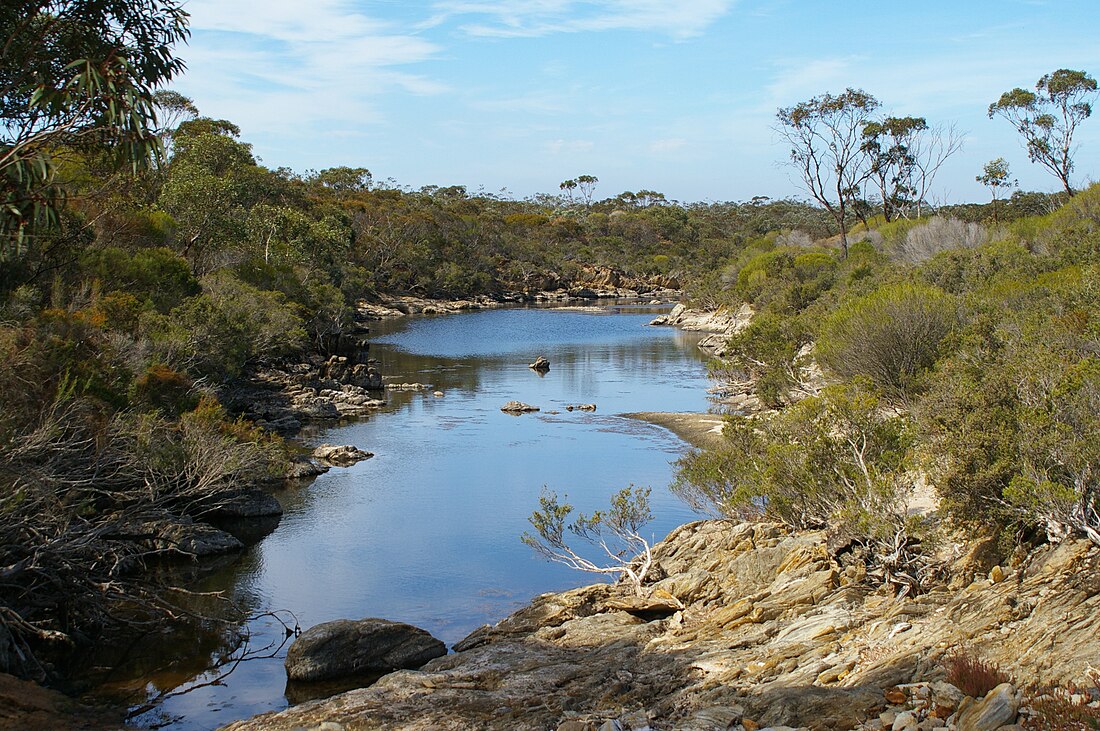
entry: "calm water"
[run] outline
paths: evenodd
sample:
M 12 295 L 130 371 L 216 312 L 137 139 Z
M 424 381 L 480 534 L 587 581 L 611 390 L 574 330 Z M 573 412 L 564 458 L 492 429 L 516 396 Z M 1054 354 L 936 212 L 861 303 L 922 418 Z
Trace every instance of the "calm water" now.
M 309 485 L 277 494 L 287 511 L 276 529 L 235 563 L 204 578 L 199 588 L 228 592 L 245 611 L 291 610 L 304 629 L 331 619 L 375 616 L 414 623 L 451 645 L 481 624 L 499 620 L 536 595 L 600 580 L 542 560 L 518 540 L 545 484 L 586 512 L 606 505 L 609 494 L 630 484 L 652 486 L 655 519 L 648 528 L 656 540 L 695 515 L 666 489 L 684 443 L 662 429 L 616 415 L 636 411 L 706 411 L 705 367 L 694 336 L 671 329 L 646 327 L 653 313 L 596 313 L 556 310 L 510 309 L 382 323 L 373 328 L 371 351 L 390 381 L 431 383 L 427 392 L 390 392 L 387 407 L 369 418 L 318 432 L 310 443 L 354 444 L 377 455 L 348 469 L 334 469 Z M 243 662 L 223 683 L 170 699 L 136 723 L 161 724 L 178 731 L 213 728 L 235 719 L 286 706 L 283 649 L 271 658 Z M 214 650 L 192 640 L 191 659 L 153 677 L 148 690 L 186 686 Z M 250 623 L 253 649 L 280 638 L 283 627 L 266 619 Z M 498 409 L 514 398 L 541 407 L 542 412 L 511 417 Z M 543 377 L 526 367 L 539 354 L 551 359 L 551 370 Z M 597 413 L 566 412 L 566 404 L 596 403 Z

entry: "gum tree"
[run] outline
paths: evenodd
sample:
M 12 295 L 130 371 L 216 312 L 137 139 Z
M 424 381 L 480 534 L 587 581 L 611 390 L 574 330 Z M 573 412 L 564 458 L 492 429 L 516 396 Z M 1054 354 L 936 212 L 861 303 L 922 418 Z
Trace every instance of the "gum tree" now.
M 1073 158 L 1076 148 L 1073 143 L 1073 137 L 1079 124 L 1091 116 L 1093 100 L 1097 91 L 1097 81 L 1083 71 L 1061 69 L 1043 76 L 1037 83 L 1035 92 L 1019 88 L 1006 92 L 988 108 L 988 117 L 999 116 L 1009 121 L 1022 137 L 1031 161 L 1040 164 L 1059 179 L 1068 195 L 1075 194 L 1069 179 L 1074 166 Z
M 861 90 L 849 88 L 839 95 L 827 93 L 790 107 L 778 109 L 776 130 L 790 146 L 790 163 L 797 172 L 800 183 L 810 195 L 828 211 L 839 228 L 844 256 L 848 253 L 848 221 L 854 203 L 860 196 L 860 189 L 870 174 L 869 159 L 863 148 L 864 138 L 863 131 L 881 104 L 875 97 Z
M 983 173 L 976 177 L 976 181 L 981 183 L 991 191 L 995 224 L 999 221 L 998 206 L 1002 190 L 1006 191 L 1018 185 L 1017 181 L 1012 178 L 1008 162 L 1002 158 L 998 158 L 987 163 L 983 168 Z
M 144 168 L 160 149 L 156 118 L 154 91 L 179 73 L 185 64 L 173 55 L 173 46 L 187 38 L 187 15 L 175 0 L 8 0 L 0 5 L 0 197 L 0 261 L 21 256 L 30 235 L 56 224 L 65 191 L 56 176 L 56 158 L 67 150 L 102 149 L 112 153 L 118 165 L 136 170 Z

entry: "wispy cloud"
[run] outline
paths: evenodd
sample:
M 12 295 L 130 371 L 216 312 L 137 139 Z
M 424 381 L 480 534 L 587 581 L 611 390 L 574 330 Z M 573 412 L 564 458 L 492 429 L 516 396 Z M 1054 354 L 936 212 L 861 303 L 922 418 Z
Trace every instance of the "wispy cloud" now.
M 192 40 L 182 54 L 190 67 L 180 86 L 185 93 L 192 88 L 202 91 L 202 101 L 217 108 L 208 112 L 228 116 L 252 131 L 261 131 L 285 122 L 283 115 L 292 115 L 297 124 L 323 121 L 341 124 L 369 121 L 379 118 L 370 96 L 396 88 L 412 94 L 434 94 L 445 88 L 430 78 L 398 68 L 434 58 L 440 50 L 435 44 L 361 13 L 350 0 L 314 0 L 306 10 L 298 0 L 268 0 L 260 10 L 251 0 L 191 0 L 186 7 L 191 16 Z
M 695 0 L 690 3 L 671 3 L 666 0 L 442 0 L 435 5 L 439 13 L 435 23 L 454 16 L 481 18 L 462 25 L 462 30 L 471 35 L 485 37 L 536 37 L 550 34 L 618 30 L 657 32 L 679 40 L 699 35 L 731 9 L 736 0 Z
M 589 140 L 574 140 L 556 139 L 546 142 L 545 147 L 546 151 L 553 155 L 570 154 L 582 153 L 591 151 L 595 147 L 595 143 Z

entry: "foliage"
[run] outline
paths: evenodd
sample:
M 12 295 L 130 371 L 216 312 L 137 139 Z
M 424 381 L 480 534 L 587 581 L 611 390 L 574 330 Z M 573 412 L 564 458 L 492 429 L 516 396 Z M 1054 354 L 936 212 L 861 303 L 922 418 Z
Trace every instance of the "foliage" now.
M 187 37 L 186 14 L 173 0 L 151 0 L 147 2 L 109 2 L 105 0 L 12 0 L 0 8 L 0 136 L 0 188 L 3 198 L 0 220 L 0 262 L 20 258 L 29 240 L 58 223 L 64 188 L 56 176 L 56 156 L 66 149 L 101 149 L 112 153 L 117 164 L 142 169 L 158 151 L 153 92 L 180 72 L 184 63 L 173 55 L 172 46 Z
M 149 318 L 150 334 L 156 347 L 168 363 L 177 364 L 201 374 L 223 377 L 240 375 L 247 366 L 265 358 L 278 357 L 298 350 L 303 346 L 306 334 L 301 320 L 288 305 L 281 294 L 256 288 L 240 281 L 225 272 L 203 278 L 203 293 L 171 311 L 168 317 Z
M 997 664 L 980 659 L 967 652 L 957 651 L 945 657 L 946 681 L 961 690 L 965 695 L 980 699 L 1003 682 L 1011 682 L 1011 678 Z
M 1085 72 L 1065 69 L 1060 69 L 1042 77 L 1036 84 L 1035 93 L 1018 87 L 1005 93 L 988 108 L 988 117 L 1000 116 L 1010 122 L 1023 139 L 1031 161 L 1041 165 L 1058 178 L 1068 195 L 1074 194 L 1070 178 L 1074 165 L 1073 156 L 1075 152 L 1073 138 L 1079 124 L 1091 116 L 1093 100 L 1097 90 L 1097 82 Z
M 746 328 L 727 339 L 725 358 L 710 365 L 711 376 L 727 383 L 751 383 L 764 405 L 775 408 L 786 405 L 790 390 L 802 387 L 799 369 L 803 364 L 797 360 L 798 351 L 809 342 L 809 334 L 800 319 L 784 317 L 770 312 L 756 314 Z
M 945 338 L 958 324 L 957 305 L 949 295 L 936 288 L 908 283 L 884 287 L 864 296 L 847 302 L 835 310 L 824 325 L 819 341 L 818 358 L 835 373 L 845 378 L 864 377 L 892 399 L 905 401 L 920 389 L 922 378 L 935 363 Z
M 594 511 L 591 515 L 579 514 L 570 524 L 565 524 L 573 510 L 573 505 L 560 502 L 556 494 L 544 488 L 540 501 L 540 508 L 528 518 L 536 533 L 525 532 L 521 540 L 547 559 L 586 572 L 627 577 L 635 593 L 641 596 L 644 579 L 653 561 L 649 542 L 641 534 L 642 527 L 653 518 L 649 503 L 650 489 L 630 486 L 612 496 L 609 511 Z M 566 532 L 599 549 L 600 559 L 588 559 L 570 546 Z
M 680 460 L 674 490 L 692 505 L 734 518 L 776 520 L 798 528 L 835 526 L 871 547 L 877 571 L 886 583 L 916 589 L 921 581 L 922 560 L 914 545 L 920 527 L 905 513 L 912 488 L 911 455 L 914 434 L 906 419 L 887 413 L 874 395 L 858 387 L 832 386 L 815 397 L 809 397 L 768 418 L 732 417 L 727 421 L 724 444 L 716 450 L 696 451 Z

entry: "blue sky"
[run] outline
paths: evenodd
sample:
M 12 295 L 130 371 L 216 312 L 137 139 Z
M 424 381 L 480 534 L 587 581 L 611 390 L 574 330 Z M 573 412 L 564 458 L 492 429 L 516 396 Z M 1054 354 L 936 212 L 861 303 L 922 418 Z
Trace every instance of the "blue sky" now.
M 1100 76 L 1100 3 L 1095 0 L 929 0 L 919 3 L 828 0 L 188 0 L 193 38 L 180 52 L 190 68 L 174 87 L 193 99 L 204 114 L 234 121 L 265 165 L 303 171 L 341 165 L 368 167 L 378 181 L 391 178 L 408 187 L 459 185 L 520 197 L 557 190 L 561 181 L 584 173 L 599 177 L 598 198 L 629 190 L 654 189 L 680 201 L 745 200 L 755 195 L 803 197 L 783 162 L 787 154 L 772 129 L 777 108 L 852 86 L 874 93 L 889 114 L 924 116 L 932 123 L 957 125 L 965 146 L 944 168 L 935 182 L 934 201 L 986 200 L 986 191 L 973 180 L 986 161 L 1005 156 L 1024 189 L 1055 191 L 1056 180 L 1031 163 L 1007 121 L 987 119 L 986 107 L 1012 86 L 1032 87 L 1042 74 L 1061 68 L 1081 69 Z M 1100 112 L 1080 128 L 1076 174 L 1078 185 L 1100 177 Z

